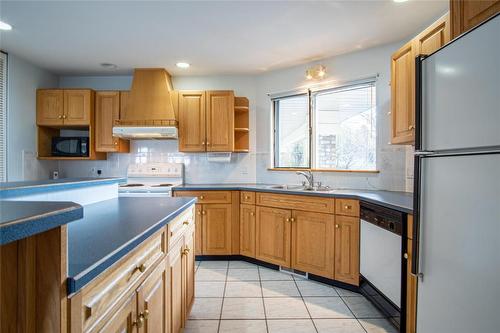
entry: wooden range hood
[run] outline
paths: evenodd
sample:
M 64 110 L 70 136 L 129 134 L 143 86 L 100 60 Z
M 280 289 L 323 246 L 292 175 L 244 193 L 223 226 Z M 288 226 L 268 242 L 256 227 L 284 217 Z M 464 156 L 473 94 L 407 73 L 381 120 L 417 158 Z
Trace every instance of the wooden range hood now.
M 131 90 L 127 106 L 122 112 L 119 120 L 116 120 L 113 132 L 115 136 L 130 138 L 177 138 L 177 129 L 178 125 L 173 106 L 171 93 L 173 89 L 170 75 L 164 68 L 136 68 L 134 72 Z

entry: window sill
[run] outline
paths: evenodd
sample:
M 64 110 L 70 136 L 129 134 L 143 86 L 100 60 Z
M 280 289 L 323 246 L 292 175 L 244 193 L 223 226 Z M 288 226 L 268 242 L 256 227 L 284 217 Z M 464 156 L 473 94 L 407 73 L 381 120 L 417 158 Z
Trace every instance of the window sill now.
M 271 171 L 285 171 L 292 172 L 301 171 L 322 172 L 331 172 L 350 173 L 380 173 L 380 171 L 378 170 L 349 170 L 329 169 L 320 169 L 300 168 L 269 168 L 266 170 Z

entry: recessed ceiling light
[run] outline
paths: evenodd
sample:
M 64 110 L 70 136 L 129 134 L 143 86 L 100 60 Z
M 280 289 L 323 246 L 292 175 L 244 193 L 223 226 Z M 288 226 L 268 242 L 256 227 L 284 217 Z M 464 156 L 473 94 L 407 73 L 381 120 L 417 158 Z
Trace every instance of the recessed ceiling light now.
M 117 69 L 119 67 L 115 64 L 111 63 L 101 63 L 100 66 L 106 69 L 111 70 Z
M 9 31 L 7 30 L 12 30 L 12 26 L 9 24 L 5 22 L 1 21 L 0 22 L 0 30 L 4 30 Z
M 178 62 L 177 64 L 176 62 L 176 66 L 179 68 L 181 68 L 185 69 L 190 67 L 190 64 L 185 62 Z

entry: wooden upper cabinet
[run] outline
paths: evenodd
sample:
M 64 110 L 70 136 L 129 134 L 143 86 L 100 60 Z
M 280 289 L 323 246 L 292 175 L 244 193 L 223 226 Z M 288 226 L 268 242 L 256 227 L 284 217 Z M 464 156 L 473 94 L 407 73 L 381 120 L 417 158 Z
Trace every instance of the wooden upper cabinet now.
M 452 38 L 454 38 L 476 26 L 496 14 L 500 12 L 500 0 L 483 0 L 479 1 L 475 0 L 450 0 L 450 7 Z
M 206 91 L 206 121 L 207 141 L 206 143 L 207 151 L 222 152 L 230 152 L 234 150 L 234 95 L 233 91 Z
M 135 292 L 129 297 L 127 298 L 124 304 L 117 309 L 109 320 L 103 322 L 102 326 L 97 329 L 91 331 L 91 332 L 110 333 L 136 333 L 137 303 L 137 298 Z
M 414 38 L 415 48 L 415 55 L 427 55 L 432 53 L 440 48 L 446 44 L 450 41 L 450 15 L 451 14 L 447 13 L 435 22 Z
M 37 125 L 50 126 L 56 126 L 63 125 L 64 105 L 64 91 L 59 89 L 38 89 L 37 92 L 37 99 L 36 103 L 37 107 Z
M 448 12 L 393 54 L 391 58 L 391 120 L 392 124 L 391 129 L 392 135 L 391 142 L 394 144 L 413 144 L 415 136 L 415 58 L 419 55 L 426 55 L 432 53 L 440 48 L 450 41 L 450 16 Z
M 94 105 L 94 91 L 86 89 L 84 90 L 64 90 L 64 113 L 63 117 L 64 121 L 64 125 L 86 126 L 90 125 L 92 113 Z
M 231 230 L 232 204 L 204 204 L 202 207 L 202 222 L 203 236 L 202 243 L 204 255 L 227 255 L 231 254 L 232 235 Z
M 256 207 L 256 212 L 257 216 L 256 223 L 256 259 L 286 267 L 291 267 L 291 211 L 286 209 L 271 208 L 265 207 Z
M 394 144 L 403 144 L 412 143 L 414 139 L 415 113 L 415 59 L 414 42 L 410 41 L 391 56 L 391 107 L 392 129 L 392 137 L 391 142 Z
M 240 254 L 248 257 L 255 258 L 256 254 L 255 248 L 256 242 L 256 209 L 255 205 L 241 204 L 240 207 Z
M 166 321 L 167 305 L 166 293 L 167 281 L 166 265 L 160 264 L 156 270 L 140 285 L 137 291 L 138 307 L 138 321 L 142 321 L 142 325 L 138 328 L 140 333 L 165 332 L 167 323 Z
M 179 107 L 178 111 L 179 115 L 179 151 L 184 152 L 202 152 L 206 151 L 206 133 L 205 92 L 203 91 L 180 91 L 178 94 L 178 103 Z
M 293 211 L 292 220 L 292 267 L 296 269 L 331 279 L 334 277 L 334 224 L 335 216 L 328 214 L 309 212 Z
M 96 93 L 95 123 L 96 125 L 96 151 L 103 152 L 129 152 L 129 145 L 128 141 L 113 137 L 112 129 L 115 120 L 119 119 L 120 113 L 120 91 L 102 91 Z
M 359 259 L 360 255 L 359 251 L 360 243 L 360 221 L 358 217 L 336 216 L 335 225 L 335 268 L 334 279 L 343 282 L 354 285 L 359 285 Z

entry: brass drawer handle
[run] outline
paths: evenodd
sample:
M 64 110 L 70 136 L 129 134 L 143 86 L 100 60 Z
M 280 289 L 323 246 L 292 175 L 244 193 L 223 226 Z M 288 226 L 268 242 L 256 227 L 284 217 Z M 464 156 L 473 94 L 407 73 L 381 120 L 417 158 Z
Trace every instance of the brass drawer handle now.
M 199 210 L 197 210 L 197 214 L 200 215 L 201 215 L 201 211 Z
M 65 119 L 68 117 L 65 115 L 63 115 L 62 118 Z
M 189 248 L 185 248 L 182 252 L 183 255 L 187 255 L 190 251 L 190 249 Z
M 201 200 L 205 199 L 204 198 L 204 196 L 202 195 L 198 198 Z
M 408 259 L 408 254 L 406 253 L 404 253 L 404 258 L 407 259 Z
M 189 221 L 185 221 L 184 220 L 183 225 L 189 225 Z
M 250 196 L 245 196 L 245 199 L 248 200 L 250 199 Z
M 142 273 L 144 273 L 145 272 L 147 267 L 146 266 L 144 263 L 138 266 L 136 266 L 136 270 L 138 270 Z

